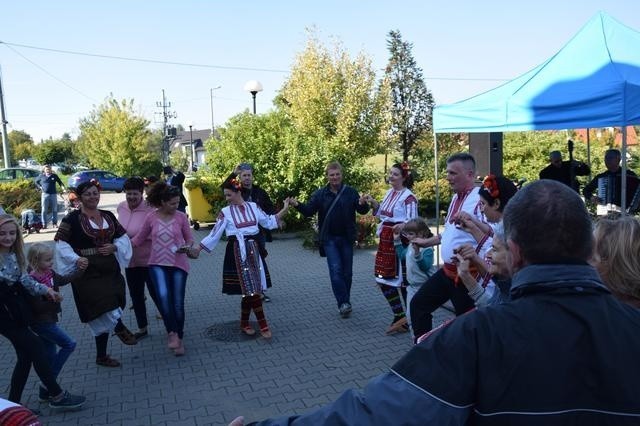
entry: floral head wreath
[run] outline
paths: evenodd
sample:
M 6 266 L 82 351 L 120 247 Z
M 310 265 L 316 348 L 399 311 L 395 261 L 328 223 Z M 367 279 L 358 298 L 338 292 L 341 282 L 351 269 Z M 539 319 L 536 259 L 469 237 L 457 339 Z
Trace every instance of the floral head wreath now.
M 102 187 L 99 181 L 95 179 L 91 179 L 90 182 L 96 186 L 99 191 L 103 190 L 102 189 Z
M 405 161 L 401 163 L 402 173 L 403 176 L 405 177 L 411 174 L 410 167 L 408 163 L 408 162 Z
M 102 189 L 102 187 L 99 181 L 94 178 L 88 181 L 81 184 L 76 188 L 72 190 L 79 197 L 88 189 L 92 186 L 95 186 L 100 193 Z M 82 187 L 81 189 L 79 188 Z
M 490 174 L 484 178 L 483 183 L 483 188 L 493 199 L 497 199 L 500 194 L 498 184 L 495 175 Z
M 230 180 L 231 187 L 232 186 L 238 191 L 240 191 L 242 189 L 242 185 L 240 181 L 236 178 L 234 178 Z

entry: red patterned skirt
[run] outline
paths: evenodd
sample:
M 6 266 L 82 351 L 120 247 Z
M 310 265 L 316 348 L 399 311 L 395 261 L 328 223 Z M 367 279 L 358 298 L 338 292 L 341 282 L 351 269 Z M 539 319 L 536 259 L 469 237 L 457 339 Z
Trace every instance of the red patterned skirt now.
M 394 246 L 393 231 L 393 227 L 396 223 L 383 223 L 379 239 L 379 244 L 375 259 L 375 264 L 374 273 L 377 278 L 389 279 L 392 280 L 398 278 L 398 271 L 399 263 Z

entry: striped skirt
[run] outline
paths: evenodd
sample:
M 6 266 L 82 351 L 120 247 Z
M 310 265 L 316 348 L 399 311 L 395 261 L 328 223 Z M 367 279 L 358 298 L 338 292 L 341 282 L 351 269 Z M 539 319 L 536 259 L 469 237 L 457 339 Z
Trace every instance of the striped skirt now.
M 229 237 L 226 247 L 223 268 L 223 283 L 222 292 L 225 294 L 238 294 L 247 295 L 262 294 L 263 290 L 271 286 L 271 281 L 269 272 L 266 264 L 260 255 L 260 251 L 258 243 L 252 236 L 245 240 L 246 255 L 244 262 L 242 259 L 239 245 L 235 237 Z

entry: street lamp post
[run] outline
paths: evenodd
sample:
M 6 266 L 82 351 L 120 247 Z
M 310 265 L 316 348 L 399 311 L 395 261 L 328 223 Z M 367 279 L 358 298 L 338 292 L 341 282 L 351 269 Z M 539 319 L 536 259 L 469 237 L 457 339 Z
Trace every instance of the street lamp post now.
M 210 89 L 210 96 L 211 116 L 211 136 L 214 137 L 215 132 L 214 121 L 214 117 L 213 98 L 213 91 L 221 88 L 221 85 L 218 86 Z
M 188 125 L 189 126 L 190 136 L 190 143 L 191 159 L 190 170 L 193 171 L 194 169 L 194 156 L 193 135 L 193 123 L 190 122 Z
M 263 86 L 262 85 L 259 81 L 255 80 L 251 80 L 244 84 L 244 90 L 250 92 L 252 96 L 253 100 L 253 113 L 255 116 L 256 112 L 256 97 L 257 93 L 263 90 Z

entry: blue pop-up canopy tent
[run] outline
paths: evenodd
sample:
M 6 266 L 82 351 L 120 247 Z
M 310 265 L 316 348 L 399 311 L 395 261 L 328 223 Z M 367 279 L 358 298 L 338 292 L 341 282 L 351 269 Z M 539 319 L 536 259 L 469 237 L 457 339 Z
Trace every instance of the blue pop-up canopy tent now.
M 640 32 L 623 25 L 605 13 L 601 12 L 595 16 L 555 55 L 529 72 L 492 90 L 453 104 L 438 106 L 433 110 L 434 133 L 485 132 L 498 132 L 605 127 L 623 127 L 623 160 L 626 156 L 626 126 L 640 124 Z M 623 208 L 626 203 L 624 186 L 622 192 Z M 626 170 L 626 165 L 623 161 L 623 174 Z

